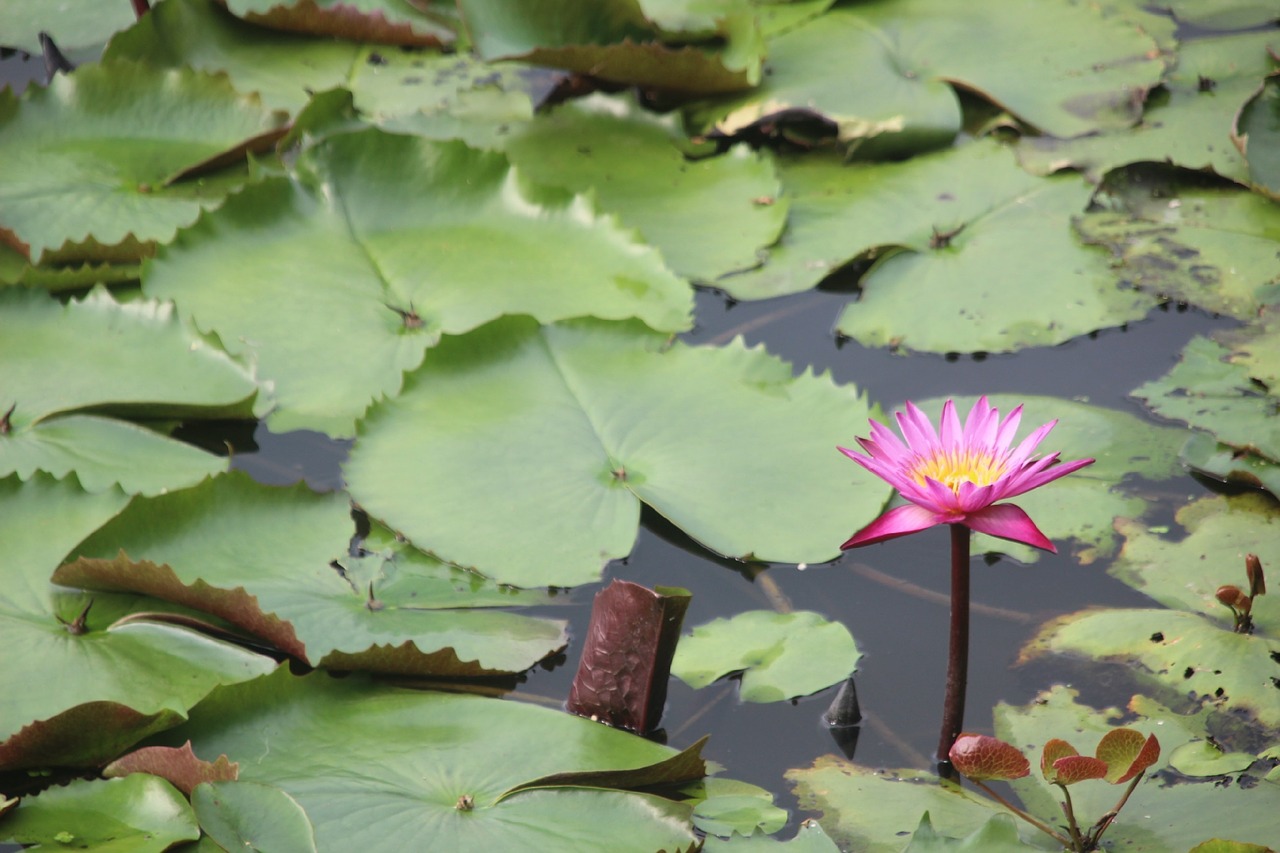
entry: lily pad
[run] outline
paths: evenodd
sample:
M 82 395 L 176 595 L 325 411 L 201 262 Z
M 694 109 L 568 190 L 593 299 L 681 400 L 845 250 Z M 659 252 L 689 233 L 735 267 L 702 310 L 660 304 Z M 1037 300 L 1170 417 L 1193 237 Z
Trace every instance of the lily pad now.
M 222 692 L 203 703 L 174 739 L 191 739 L 198 752 L 242 758 L 241 779 L 280 787 L 301 805 L 314 824 L 317 847 L 326 850 L 358 848 L 373 853 L 431 847 L 453 850 L 548 849 L 594 851 L 604 846 L 619 851 L 688 850 L 698 845 L 689 822 L 692 807 L 657 795 L 630 792 L 631 784 L 653 785 L 650 769 L 677 757 L 676 751 L 578 717 L 522 703 L 465 695 L 411 691 L 380 685 L 355 675 L 338 681 L 320 673 L 303 678 L 281 675 Z M 702 761 L 687 763 L 666 782 L 677 786 L 703 774 Z M 580 786 L 573 779 L 587 771 L 612 771 L 608 776 L 593 772 L 595 782 Z
M 229 350 L 256 361 L 260 378 L 272 386 L 278 407 L 267 420 L 274 432 L 307 427 L 345 438 L 371 401 L 400 391 L 403 371 L 416 367 L 441 336 L 464 333 L 505 313 L 528 313 L 544 323 L 575 316 L 638 317 L 660 331 L 678 331 L 688 327 L 693 291 L 664 267 L 656 254 L 592 210 L 584 198 L 526 186 L 501 155 L 374 130 L 338 135 L 301 156 L 294 179 L 276 178 L 247 189 L 181 236 L 146 268 L 143 285 L 147 293 L 171 299 L 202 328 L 215 330 Z M 301 275 L 309 284 L 304 291 L 295 286 Z
M 949 84 L 981 94 L 1046 133 L 1067 138 L 1103 129 L 1131 126 L 1140 116 L 1142 95 L 1159 81 L 1163 70 L 1154 41 L 1121 19 L 1101 17 L 1094 9 L 1065 2 L 1040 4 L 1035 15 L 991 15 L 989 8 L 960 7 L 942 0 L 879 0 L 834 10 L 771 41 L 766 81 L 746 99 L 716 102 L 699 108 L 695 119 L 727 133 L 757 121 L 780 117 L 795 110 L 817 113 L 837 125 L 841 139 L 860 139 L 888 132 L 904 133 L 915 146 L 930 137 L 935 145 L 959 131 L 959 103 Z
M 1264 306 L 1280 299 L 1280 274 L 1276 269 L 1276 242 L 1280 232 L 1280 208 L 1259 195 L 1238 189 L 1191 190 L 1159 181 L 1136 180 L 1133 187 L 1119 190 L 1121 212 L 1089 212 L 1074 219 L 1075 230 L 1086 243 L 1107 248 L 1114 258 L 1114 273 L 1122 284 L 1160 297 L 1180 300 L 1246 321 L 1256 318 Z
M 163 778 L 188 797 L 196 787 L 202 783 L 220 781 L 234 781 L 238 775 L 238 763 L 231 763 L 224 754 L 212 762 L 197 759 L 189 742 L 178 748 L 158 746 L 146 747 L 132 751 L 103 768 L 102 774 L 106 778 L 122 777 L 135 773 L 146 773 Z
M 927 811 L 903 853 L 941 853 L 945 851 L 969 851 L 973 853 L 1025 853 L 1030 847 L 1019 838 L 1017 828 L 1012 817 L 1004 814 L 993 815 L 982 826 L 963 838 L 956 838 L 940 835 L 933 828 Z
M 1256 760 L 1257 756 L 1243 752 L 1227 752 L 1207 739 L 1197 742 L 1185 744 L 1169 754 L 1169 766 L 1186 776 L 1199 777 L 1209 777 L 1237 773 L 1246 769 Z
M 38 34 L 47 32 L 63 52 L 74 55 L 81 54 L 94 55 L 113 33 L 129 26 L 136 17 L 130 3 L 104 3 L 99 0 L 61 0 L 57 3 L 50 3 L 45 0 L 12 0 L 0 5 L 0 46 L 16 49 L 38 56 L 43 52 Z
M 259 486 L 237 471 L 192 489 L 136 503 L 76 548 L 77 559 L 60 567 L 54 576 L 57 583 L 102 590 L 143 592 L 213 614 L 264 639 L 282 651 L 312 665 L 400 673 L 464 676 L 522 671 L 565 645 L 564 623 L 487 609 L 468 609 L 473 585 L 481 606 L 488 608 L 503 596 L 492 584 L 422 557 L 417 563 L 383 553 L 364 562 L 345 555 L 352 531 L 348 500 L 343 494 L 315 495 L 301 485 L 285 488 Z
M 1260 87 L 1242 109 L 1237 119 L 1233 135 L 1248 161 L 1250 182 L 1258 189 L 1273 199 L 1280 200 L 1280 156 L 1276 153 L 1280 145 L 1280 74 L 1272 74 Z
M 156 494 L 169 489 L 190 486 L 226 468 L 226 460 L 128 422 L 82 411 L 117 412 L 144 417 L 215 417 L 246 413 L 256 385 L 245 370 L 174 317 L 172 306 L 147 300 L 120 304 L 101 288 L 64 305 L 39 291 L 0 288 L 0 320 L 7 331 L 0 338 L 0 363 L 4 363 L 5 386 L 0 392 L 0 407 L 9 411 L 0 434 L 0 476 L 15 472 L 25 480 L 39 469 L 61 478 L 73 470 L 87 490 L 101 491 L 117 484 L 130 493 Z
M 104 762 L 146 735 L 180 721 L 188 709 L 218 684 L 251 678 L 274 669 L 275 661 L 177 626 L 136 621 L 115 624 L 128 613 L 156 609 L 155 603 L 117 595 L 87 595 L 53 587 L 47 578 L 69 549 L 121 510 L 128 499 L 117 490 L 88 495 L 72 481 L 57 482 L 39 474 L 24 483 L 12 476 L 0 481 L 0 538 L 6 545 L 6 582 L 0 595 L 0 647 L 5 649 L 6 679 L 27 689 L 0 692 L 0 768 L 9 769 L 59 765 L 90 766 Z
M 202 830 L 225 850 L 294 851 L 301 853 L 316 851 L 313 828 L 306 814 L 296 800 L 278 788 L 254 782 L 218 781 L 200 783 L 191 794 L 191 803 Z
M 690 793 L 701 798 L 695 809 L 693 817 L 694 825 L 710 837 L 749 837 L 758 832 L 767 834 L 779 831 L 787 823 L 787 812 L 774 804 L 773 794 L 757 786 L 735 780 L 709 777 L 691 787 Z
M 828 621 L 816 613 L 805 611 L 778 613 L 771 611 L 751 611 L 726 619 L 718 619 L 693 629 L 692 634 L 682 638 L 672 663 L 672 673 L 697 690 L 728 674 L 741 673 L 740 700 L 750 702 L 777 702 L 811 694 L 842 681 L 855 671 L 860 654 L 850 633 L 841 623 Z
M 631 98 L 597 96 L 567 104 L 519 128 L 503 148 L 516 166 L 537 181 L 579 192 L 593 190 L 602 210 L 617 214 L 622 223 L 636 228 L 648 242 L 656 247 L 677 274 L 705 282 L 759 264 L 758 250 L 776 240 L 786 220 L 787 204 L 770 159 L 741 145 L 721 156 L 687 159 L 688 140 L 675 124 L 639 109 Z M 718 237 L 708 241 L 702 227 L 715 220 Z M 567 150 L 564 141 L 573 138 L 574 146 Z
M 641 501 L 650 505 L 703 545 L 723 555 L 777 562 L 815 562 L 833 559 L 846 532 L 875 516 L 888 493 L 888 486 L 832 462 L 835 446 L 864 424 L 869 407 L 854 389 L 811 374 L 793 377 L 788 364 L 738 343 L 719 348 L 688 347 L 638 325 L 582 320 L 543 328 L 526 319 L 508 318 L 461 337 L 446 339 L 409 378 L 403 392 L 370 412 L 343 472 L 360 506 L 426 551 L 515 586 L 574 585 L 596 580 L 605 561 L 628 554 L 637 534 Z
M 1264 489 L 1280 499 L 1280 465 L 1256 454 L 1241 450 L 1219 442 L 1206 433 L 1196 432 L 1188 439 L 1179 456 L 1183 464 L 1203 477 L 1208 477 L 1229 485 Z
M 265 110 L 255 97 L 238 94 L 225 79 L 189 70 L 159 70 L 139 63 L 121 62 L 88 66 L 71 75 L 59 75 L 46 87 L 31 87 L 21 99 L 0 90 L 0 143 L 7 151 L 0 165 L 0 227 L 14 237 L 34 262 L 55 251 L 59 260 L 101 257 L 104 247 L 119 245 L 136 259 L 150 252 L 154 243 L 170 241 L 178 228 L 193 223 L 203 209 L 217 206 L 228 191 L 245 180 L 241 171 L 194 177 L 194 173 L 221 164 L 242 162 L 247 151 L 267 149 L 284 131 L 285 116 Z
M 1146 103 L 1141 121 L 1132 129 L 1064 140 L 1048 136 L 1027 136 L 1019 141 L 1016 151 L 1023 166 L 1041 175 L 1065 168 L 1080 169 L 1096 182 L 1112 169 L 1134 162 L 1166 162 L 1193 169 L 1209 170 L 1240 183 L 1247 183 L 1249 170 L 1244 158 L 1230 142 L 1233 121 L 1243 102 L 1257 89 L 1259 78 L 1271 70 L 1266 45 L 1275 39 L 1274 32 L 1252 32 L 1191 40 L 1177 46 L 1177 64 L 1169 70 Z
M 758 82 L 764 44 L 753 14 L 745 4 L 732 3 L 662 2 L 641 3 L 636 0 L 526 0 L 515 14 L 503 0 L 460 0 L 459 8 L 477 52 L 486 60 L 515 59 L 557 67 L 616 83 L 701 94 L 746 89 Z
M 1241 450 L 1252 451 L 1272 461 L 1280 461 L 1280 422 L 1275 417 L 1276 399 L 1251 380 L 1246 365 L 1228 363 L 1229 350 L 1222 345 L 1198 335 L 1184 347 L 1179 363 L 1161 379 L 1146 383 L 1130 394 L 1143 401 L 1148 408 L 1164 418 L 1183 421 L 1196 428 L 1206 430 L 1221 442 Z
M 455 32 L 440 17 L 426 14 L 423 7 L 431 7 L 431 2 L 414 3 L 407 0 L 226 0 L 227 8 L 236 15 L 256 24 L 290 31 L 357 41 L 369 41 L 389 44 L 438 46 L 454 42 Z
M 725 850 L 734 853 L 839 853 L 839 849 L 825 832 L 819 823 L 811 819 L 803 820 L 794 838 L 784 841 L 758 831 L 749 836 L 735 835 L 727 839 L 714 836 L 709 836 L 705 839 L 703 849 L 706 853 L 720 853 Z
M 178 843 L 198 839 L 200 832 L 194 813 L 184 797 L 165 780 L 145 774 L 135 774 L 125 778 L 103 781 L 74 780 L 64 787 L 51 788 L 34 797 L 25 798 L 16 810 L 0 823 L 0 840 L 38 846 L 42 850 L 67 849 L 90 849 L 104 853 L 162 853 Z
M 1185 530 L 1185 535 L 1175 540 L 1161 536 L 1136 520 L 1120 519 L 1116 528 L 1126 539 L 1124 547 L 1109 573 L 1169 608 L 1199 613 L 1229 630 L 1233 624 L 1232 613 L 1215 598 L 1216 589 L 1229 583 L 1247 588 L 1244 555 L 1254 552 L 1265 566 L 1280 565 L 1280 540 L 1276 539 L 1280 517 L 1273 502 L 1262 496 L 1246 495 L 1234 497 L 1205 497 L 1179 509 L 1175 519 Z M 1280 638 L 1280 609 L 1263 598 L 1252 613 L 1256 629 Z

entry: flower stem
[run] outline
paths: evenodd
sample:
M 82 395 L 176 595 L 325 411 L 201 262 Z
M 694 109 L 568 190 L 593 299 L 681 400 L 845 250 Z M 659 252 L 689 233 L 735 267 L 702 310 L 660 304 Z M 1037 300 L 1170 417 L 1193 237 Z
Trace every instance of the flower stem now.
M 969 589 L 970 529 L 961 524 L 951 524 L 951 590 L 949 656 L 942 724 L 937 754 L 940 777 L 956 781 L 959 777 L 948 757 L 950 750 L 963 727 L 969 640 Z

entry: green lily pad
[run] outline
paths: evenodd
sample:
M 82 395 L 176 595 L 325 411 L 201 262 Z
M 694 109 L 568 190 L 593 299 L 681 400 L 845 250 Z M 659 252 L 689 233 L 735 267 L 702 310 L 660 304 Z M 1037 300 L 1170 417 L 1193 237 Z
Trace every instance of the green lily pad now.
M 757 832 L 768 834 L 779 831 L 787 823 L 787 812 L 774 804 L 773 794 L 763 788 L 736 780 L 709 777 L 691 787 L 689 794 L 702 798 L 695 807 L 693 817 L 694 825 L 710 837 L 749 837 Z
M 254 782 L 222 781 L 201 783 L 192 792 L 191 803 L 202 830 L 225 850 L 296 851 L 300 853 L 317 850 L 312 826 L 301 806 L 285 792 L 275 787 Z
M 485 59 L 518 59 L 565 69 L 612 82 L 698 94 L 742 90 L 758 83 L 764 44 L 754 16 L 746 4 L 729 3 L 663 2 L 642 3 L 637 0 L 526 0 L 515 14 L 503 0 L 460 0 L 458 5 L 477 52 Z
M 56 482 L 39 474 L 23 484 L 13 476 L 0 481 L 0 537 L 6 544 L 6 582 L 0 595 L 0 647 L 5 648 L 6 678 L 30 688 L 0 692 L 0 767 L 7 769 L 56 765 L 93 765 L 109 759 L 143 736 L 179 721 L 190 707 L 218 684 L 251 678 L 275 668 L 275 661 L 179 627 L 138 621 L 115 624 L 129 612 L 155 609 L 155 602 L 141 602 L 132 596 L 87 595 L 53 587 L 47 579 L 67 550 L 121 510 L 128 499 L 117 490 L 88 495 L 71 481 Z
M 1277 16 L 1276 9 L 1264 0 L 1161 0 L 1161 6 L 1168 9 L 1178 21 L 1208 30 L 1229 30 L 1250 28 L 1275 23 Z
M 666 269 L 655 254 L 591 209 L 585 198 L 524 186 L 502 155 L 372 130 L 336 136 L 301 156 L 295 179 L 276 178 L 247 189 L 181 236 L 147 267 L 143 284 L 149 294 L 170 298 L 202 328 L 215 330 L 228 349 L 256 360 L 260 379 L 271 384 L 278 407 L 267 419 L 273 431 L 308 428 L 347 437 L 371 401 L 400 391 L 403 371 L 414 368 L 440 336 L 464 333 L 504 313 L 526 313 L 545 323 L 573 316 L 638 317 L 660 331 L 688 328 L 693 292 Z M 300 275 L 309 281 L 305 291 L 295 287 Z
M 135 63 L 121 62 L 87 66 L 70 75 L 58 75 L 47 88 L 31 87 L 21 99 L 0 90 L 0 143 L 6 152 L 0 166 L 0 227 L 23 244 L 30 259 L 40 261 L 48 252 L 56 251 L 59 259 L 93 259 L 103 253 L 99 247 L 119 245 L 136 259 L 146 254 L 151 243 L 171 240 L 178 228 L 193 223 L 203 209 L 219 205 L 227 191 L 245 180 L 239 172 L 193 177 L 193 171 L 243 159 L 246 151 L 267 148 L 283 133 L 285 116 L 265 110 L 255 97 L 237 94 L 226 80 L 186 69 L 166 71 Z
M 0 823 L 0 841 L 37 845 L 39 850 L 89 849 L 103 853 L 161 853 L 179 842 L 196 840 L 201 834 L 194 813 L 184 797 L 165 780 L 145 774 L 135 774 L 125 778 L 103 781 L 74 780 L 64 787 L 53 787 L 34 797 L 25 798 L 16 810 Z
M 63 52 L 72 55 L 94 55 L 113 33 L 129 26 L 136 18 L 130 3 L 104 3 L 99 0 L 62 0 L 55 4 L 39 0 L 12 0 L 0 5 L 0 46 L 17 49 L 38 56 L 43 52 L 38 34 L 47 32 Z
M 1275 200 L 1280 200 L 1280 154 L 1276 154 L 1280 146 L 1280 74 L 1272 74 L 1261 86 L 1239 113 L 1233 135 L 1248 161 L 1249 179 L 1253 186 Z
M 602 210 L 617 214 L 622 223 L 636 228 L 648 242 L 656 247 L 676 273 L 706 283 L 724 274 L 757 266 L 759 249 L 776 240 L 786 220 L 787 205 L 770 159 L 741 145 L 723 155 L 688 161 L 682 148 L 688 148 L 687 138 L 672 122 L 638 109 L 633 99 L 595 97 L 563 105 L 552 112 L 520 127 L 503 148 L 519 169 L 539 182 L 581 192 L 593 190 Z M 703 228 L 708 221 L 716 221 L 717 239 L 707 240 Z M 573 147 L 566 150 L 565 139 L 574 139 Z
M 1228 139 L 1236 115 L 1245 99 L 1257 89 L 1258 81 L 1271 67 L 1265 46 L 1276 38 L 1273 32 L 1249 32 L 1187 41 L 1177 47 L 1177 63 L 1162 79 L 1160 88 L 1148 98 L 1141 121 L 1133 129 L 1066 140 L 1046 136 L 1021 138 L 1016 148 L 1020 163 L 1040 175 L 1066 168 L 1082 169 L 1095 182 L 1114 168 L 1136 162 L 1166 162 L 1193 169 L 1204 169 L 1245 184 L 1250 173 L 1244 158 Z
M 776 702 L 811 694 L 842 681 L 854 672 L 861 654 L 847 628 L 839 622 L 831 622 L 812 612 L 777 613 L 772 611 L 751 611 L 726 619 L 718 619 L 693 629 L 692 634 L 681 638 L 672 663 L 672 673 L 693 688 L 701 688 L 729 674 L 741 673 L 740 700 L 750 702 Z
M 1280 422 L 1275 417 L 1276 398 L 1263 392 L 1251 379 L 1246 365 L 1228 363 L 1229 350 L 1222 345 L 1198 335 L 1184 347 L 1178 364 L 1161 379 L 1148 382 L 1131 392 L 1132 396 L 1143 401 L 1147 407 L 1164 418 L 1182 421 L 1212 434 L 1220 442 L 1261 455 L 1272 461 L 1280 461 Z
M 1274 849 L 1268 846 L 1224 840 L 1215 838 L 1201 843 L 1192 848 L 1188 853 L 1275 853 Z
M 1230 584 L 1248 589 L 1244 559 L 1246 554 L 1255 553 L 1265 566 L 1280 566 L 1280 541 L 1276 538 L 1280 519 L 1273 502 L 1262 496 L 1244 495 L 1235 497 L 1206 497 L 1181 508 L 1175 517 L 1186 533 L 1176 540 L 1163 537 L 1136 520 L 1120 519 L 1116 527 L 1127 541 L 1109 573 L 1167 607 L 1201 614 L 1229 630 L 1234 623 L 1230 611 L 1214 597 L 1219 586 Z M 1252 614 L 1256 629 L 1280 638 L 1280 607 L 1273 607 L 1267 598 L 1258 599 Z
M 1280 465 L 1256 454 L 1244 451 L 1219 442 L 1206 433 L 1195 432 L 1187 441 L 1179 455 L 1180 461 L 1189 468 L 1202 476 L 1212 478 L 1227 484 L 1267 490 L 1275 497 L 1280 497 Z
M 1195 613 L 1157 609 L 1083 611 L 1050 621 L 1022 651 L 1023 661 L 1050 653 L 1108 661 L 1126 666 L 1140 682 L 1170 697 L 1185 697 L 1252 715 L 1264 726 L 1280 726 L 1280 706 L 1275 701 L 1276 686 L 1271 680 L 1280 676 L 1280 641 L 1259 635 L 1236 634 Z
M 1108 248 L 1114 259 L 1114 273 L 1121 283 L 1161 297 L 1180 300 L 1246 321 L 1256 318 L 1264 305 L 1280 300 L 1280 274 L 1276 269 L 1276 242 L 1280 232 L 1280 208 L 1259 195 L 1238 189 L 1190 190 L 1157 182 L 1153 185 L 1138 180 L 1132 188 L 1120 189 L 1122 211 L 1086 213 L 1074 219 L 1075 230 L 1086 243 Z
M 430 847 L 451 850 L 507 850 L 524 849 L 652 851 L 693 849 L 698 845 L 690 824 L 691 806 L 650 793 L 633 793 L 630 786 L 652 786 L 656 775 L 676 787 L 704 774 L 702 761 L 686 761 L 676 751 L 578 717 L 527 704 L 466 695 L 410 691 L 378 684 L 356 675 L 338 681 L 319 673 L 303 678 L 281 675 L 221 692 L 200 705 L 174 739 L 191 739 L 197 752 L 242 758 L 241 779 L 280 787 L 300 804 L 313 822 L 318 849 L 359 849 L 373 853 Z M 652 769 L 670 765 L 669 773 L 653 774 Z
M 791 839 L 784 841 L 758 831 L 749 836 L 735 835 L 730 838 L 724 838 L 709 836 L 705 839 L 703 850 L 707 853 L 719 853 L 724 850 L 733 853 L 823 853 L 839 853 L 839 849 L 817 822 L 811 819 L 802 821 L 796 835 Z
M 863 424 L 869 408 L 856 390 L 810 374 L 793 378 L 788 364 L 738 343 L 721 348 L 689 347 L 633 324 L 578 321 L 541 328 L 527 319 L 507 318 L 462 337 L 446 339 L 409 378 L 402 393 L 372 410 L 343 470 L 354 497 L 364 509 L 432 554 L 516 586 L 569 586 L 596 580 L 605 561 L 628 554 L 636 537 L 641 502 L 649 504 L 703 545 L 723 555 L 779 562 L 817 562 L 835 558 L 844 536 L 876 515 L 889 487 L 840 462 L 834 448 Z
M 886 257 L 863 277 L 861 298 L 846 308 L 837 322 L 838 331 L 867 346 L 885 346 L 931 352 L 1011 352 L 1029 347 L 1053 345 L 1101 328 L 1112 327 L 1141 318 L 1155 305 L 1153 299 L 1137 291 L 1118 289 L 1104 259 L 1091 257 L 1073 238 L 1065 223 L 1088 204 L 1090 191 L 1078 178 L 1046 179 L 1015 197 L 1001 199 L 983 216 L 961 223 L 963 230 L 948 230 L 925 252 L 902 252 Z
M 431 7 L 431 2 L 415 3 L 405 0 L 227 0 L 227 7 L 232 13 L 253 23 L 290 31 L 357 41 L 368 41 L 401 45 L 426 45 L 437 46 L 453 42 L 455 33 L 453 28 L 436 16 L 427 13 L 424 7 Z
M 5 386 L 0 392 L 0 408 L 11 409 L 0 437 L 0 477 L 16 471 L 24 480 L 40 469 L 60 478 L 74 471 L 85 488 L 98 492 L 118 484 L 128 492 L 150 494 L 190 486 L 226 468 L 226 460 L 137 425 L 82 410 L 150 417 L 218 417 L 246 413 L 256 385 L 245 371 L 214 346 L 196 335 L 173 315 L 172 306 L 150 301 L 119 303 L 101 288 L 65 305 L 38 291 L 0 288 L 0 320 L 6 331 L 0 338 L 0 364 L 4 364 Z
M 781 117 L 796 110 L 819 114 L 834 123 L 842 140 L 864 139 L 886 133 L 903 133 L 907 144 L 919 151 L 921 142 L 943 143 L 960 130 L 959 104 L 948 84 L 979 93 L 1046 133 L 1064 138 L 1134 124 L 1141 112 L 1140 94 L 1159 82 L 1163 69 L 1154 41 L 1120 18 L 1103 18 L 1095 10 L 1066 2 L 1041 4 L 1034 15 L 994 15 L 979 7 L 959 7 L 944 0 L 880 0 L 836 9 L 771 41 L 766 81 L 747 97 L 699 106 L 694 120 L 729 134 L 753 122 Z
M 1199 777 L 1215 776 L 1235 773 L 1245 770 L 1256 760 L 1257 756 L 1244 752 L 1227 752 L 1208 740 L 1204 740 L 1186 744 L 1171 752 L 1168 759 L 1170 767 L 1186 776 Z
M 956 838 L 940 835 L 934 829 L 926 811 L 903 853 L 943 853 L 947 851 L 969 851 L 973 853 L 1022 853 L 1033 848 L 1020 839 L 1014 820 L 1009 814 L 994 814 L 981 826 L 963 838 Z
M 1215 339 L 1232 349 L 1228 359 L 1231 363 L 1245 366 L 1249 377 L 1262 383 L 1268 388 L 1280 388 L 1280 323 L 1264 312 L 1261 317 L 1252 320 L 1243 328 L 1222 330 L 1215 335 Z
M 522 671 L 565 645 L 565 623 L 488 609 L 504 598 L 513 604 L 519 600 L 477 577 L 423 557 L 400 559 L 386 551 L 363 559 L 344 556 L 352 533 L 348 497 L 339 493 L 315 495 L 301 485 L 282 489 L 258 485 L 237 471 L 195 488 L 136 503 L 76 548 L 77 559 L 60 567 L 54 576 L 57 583 L 94 589 L 140 592 L 217 615 L 313 666 L 398 673 L 467 676 Z M 484 609 L 469 609 L 473 597 Z

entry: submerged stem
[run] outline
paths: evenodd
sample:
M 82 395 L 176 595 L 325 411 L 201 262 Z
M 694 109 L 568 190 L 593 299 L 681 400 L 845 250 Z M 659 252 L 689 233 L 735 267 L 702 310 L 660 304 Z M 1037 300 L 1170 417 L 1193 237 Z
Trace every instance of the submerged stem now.
M 951 610 L 948 666 L 942 724 L 937 754 L 940 777 L 956 781 L 959 777 L 948 757 L 950 750 L 963 727 L 969 640 L 969 587 L 970 529 L 961 524 L 951 524 Z

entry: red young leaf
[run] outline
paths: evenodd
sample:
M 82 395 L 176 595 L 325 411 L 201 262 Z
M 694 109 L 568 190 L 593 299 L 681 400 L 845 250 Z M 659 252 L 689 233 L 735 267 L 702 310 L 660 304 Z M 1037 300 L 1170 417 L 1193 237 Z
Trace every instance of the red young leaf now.
M 223 781 L 235 781 L 238 777 L 238 763 L 230 763 L 226 755 L 221 755 L 212 763 L 197 758 L 191 748 L 191 742 L 187 741 L 181 748 L 148 747 L 137 750 L 121 757 L 104 768 L 103 775 L 108 778 L 122 777 L 133 773 L 144 772 L 164 778 L 189 797 L 193 789 L 202 782 Z
M 1058 781 L 1054 765 L 1057 760 L 1066 757 L 1079 755 L 1077 750 L 1066 741 L 1054 738 L 1046 742 L 1043 749 L 1040 766 L 1043 777 L 1050 783 L 1054 783 Z
M 1105 777 L 1111 783 L 1118 784 L 1131 780 L 1158 760 L 1160 753 L 1159 743 L 1154 735 L 1143 738 L 1140 732 L 1133 729 L 1121 728 L 1107 733 L 1097 747 L 1096 756 L 1108 764 L 1108 771 Z
M 1250 583 L 1250 596 L 1255 597 L 1266 593 L 1265 576 L 1262 565 L 1259 558 L 1254 554 L 1248 554 L 1246 557 L 1246 573 Z
M 987 780 L 991 779 L 1010 780 L 1029 775 L 1029 762 L 1014 746 L 991 736 L 961 733 L 948 753 L 955 770 L 972 780 Z
M 1097 758 L 1078 755 L 1069 755 L 1058 759 L 1052 765 L 1055 777 L 1052 781 L 1056 784 L 1064 786 L 1086 780 L 1103 778 L 1107 775 L 1108 767 L 1107 763 Z

